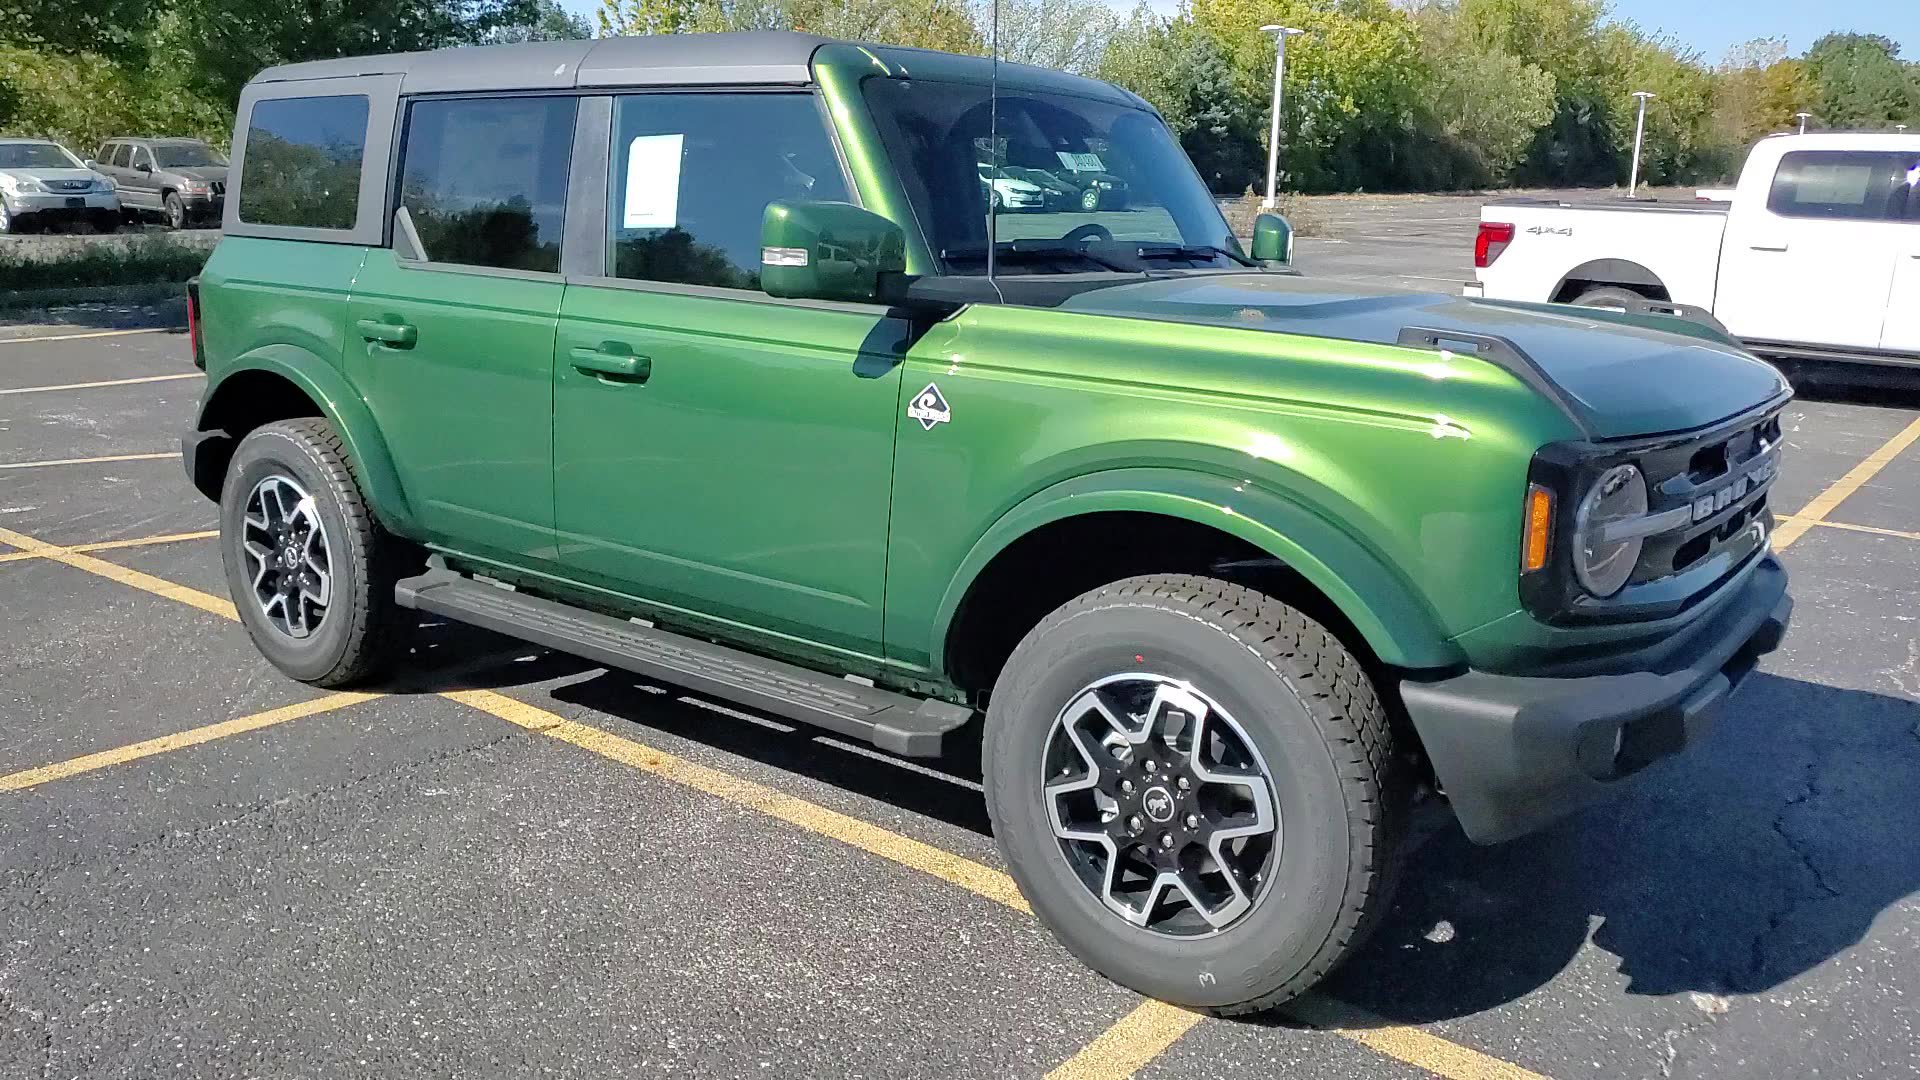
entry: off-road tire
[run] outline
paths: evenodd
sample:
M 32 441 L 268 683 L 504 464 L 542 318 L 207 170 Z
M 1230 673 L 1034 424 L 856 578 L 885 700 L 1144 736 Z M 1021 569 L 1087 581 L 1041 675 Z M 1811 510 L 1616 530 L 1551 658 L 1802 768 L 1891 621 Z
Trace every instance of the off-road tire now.
M 1622 287 L 1606 286 L 1588 289 L 1571 302 L 1576 306 L 1630 311 L 1646 299 L 1643 295 Z
M 1017 646 L 994 686 L 983 739 L 985 791 L 996 838 L 1022 892 L 1059 941 L 1080 960 L 1114 981 L 1160 1000 L 1225 1016 L 1272 1008 L 1310 989 L 1362 943 L 1388 905 L 1409 799 L 1386 710 L 1362 664 L 1338 638 L 1291 606 L 1248 588 L 1205 576 L 1159 575 L 1125 579 L 1080 596 L 1048 615 Z M 1106 907 L 1070 866 L 1051 827 L 1042 789 L 1042 755 L 1059 713 L 1080 689 L 1112 672 L 1137 666 L 1189 682 L 1235 716 L 1266 764 L 1279 817 L 1280 847 L 1270 883 L 1240 919 L 1207 937 L 1176 937 L 1132 925 Z
M 402 651 L 410 614 L 394 602 L 394 585 L 398 578 L 418 569 L 419 549 L 387 532 L 374 517 L 363 496 L 355 466 L 331 423 L 323 418 L 300 418 L 269 423 L 248 434 L 236 448 L 225 478 L 220 504 L 221 546 L 229 587 L 241 620 L 261 653 L 287 676 L 313 685 L 331 688 L 362 684 L 382 672 Z M 246 501 L 257 483 L 274 474 L 290 476 L 312 495 L 332 552 L 333 596 L 316 630 L 307 638 L 293 638 L 274 626 L 255 600 L 240 541 Z

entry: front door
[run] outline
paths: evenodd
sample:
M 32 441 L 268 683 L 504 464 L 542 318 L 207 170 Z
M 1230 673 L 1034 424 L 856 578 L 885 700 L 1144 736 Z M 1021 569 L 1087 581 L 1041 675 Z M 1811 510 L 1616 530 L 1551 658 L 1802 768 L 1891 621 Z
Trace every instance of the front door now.
M 1857 151 L 1791 151 L 1782 156 L 1763 206 L 1739 206 L 1729 215 L 1714 312 L 1735 336 L 1749 340 L 1870 349 L 1878 346 L 1896 259 L 1886 215 L 1893 192 L 1889 154 Z
M 771 633 L 831 655 L 879 656 L 894 434 L 907 325 L 875 306 L 776 301 L 758 290 L 760 224 L 766 204 L 776 199 L 848 199 L 848 189 L 816 99 L 807 93 L 634 94 L 614 99 L 603 258 L 598 275 L 571 278 L 562 310 L 554 366 L 556 529 L 562 557 L 581 578 L 741 638 Z
M 155 176 L 157 165 L 150 150 L 144 146 L 134 145 L 129 148 L 130 157 L 123 187 L 132 193 L 133 197 L 130 201 L 142 209 L 159 210 L 162 206 L 162 198 L 158 181 Z
M 555 328 L 565 283 L 558 270 L 576 100 L 569 97 L 423 99 L 410 104 L 401 147 L 400 207 L 393 228 L 393 247 L 371 249 L 353 288 L 349 306 L 347 362 L 356 385 L 372 388 L 367 398 L 388 443 L 412 512 L 434 541 L 472 555 L 525 565 L 552 558 L 552 363 Z

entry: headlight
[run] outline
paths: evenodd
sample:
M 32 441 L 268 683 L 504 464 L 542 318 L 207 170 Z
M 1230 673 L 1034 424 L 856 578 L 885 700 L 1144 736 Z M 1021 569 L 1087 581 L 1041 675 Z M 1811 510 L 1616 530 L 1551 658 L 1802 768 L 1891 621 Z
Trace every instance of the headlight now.
M 1598 539 L 1600 526 L 1612 520 L 1643 517 L 1649 507 L 1647 486 L 1641 472 L 1634 465 L 1619 465 L 1604 473 L 1580 502 L 1575 515 L 1574 570 L 1578 582 L 1596 597 L 1605 598 L 1617 593 L 1627 582 L 1639 559 L 1644 543 L 1642 536 L 1605 543 Z
M 40 192 L 45 190 L 42 184 L 36 180 L 30 178 L 10 177 L 5 179 L 11 189 L 17 192 Z
M 209 191 L 209 186 L 205 181 L 189 179 L 183 182 L 181 186 L 183 191 L 190 193 L 200 194 Z
M 111 178 L 103 176 L 96 176 L 93 183 L 95 190 L 112 192 L 117 190 L 117 185 Z

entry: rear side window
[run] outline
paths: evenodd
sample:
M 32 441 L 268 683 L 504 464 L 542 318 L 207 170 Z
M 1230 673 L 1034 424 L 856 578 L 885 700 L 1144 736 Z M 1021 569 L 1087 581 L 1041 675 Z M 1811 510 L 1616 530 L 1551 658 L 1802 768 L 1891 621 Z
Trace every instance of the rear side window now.
M 260 100 L 253 106 L 245 147 L 238 210 L 241 221 L 251 224 L 348 230 L 355 225 L 369 111 L 368 98 L 362 94 Z
M 1900 221 L 1920 219 L 1920 199 L 1915 196 L 1916 185 L 1920 185 L 1920 155 L 1907 153 L 1844 151 L 1795 151 L 1783 155 L 1769 192 L 1768 209 L 1782 216 L 1856 220 Z
M 802 94 L 732 93 L 625 95 L 616 101 L 608 209 L 610 274 L 615 277 L 747 289 L 758 289 L 761 220 L 767 203 L 778 200 L 847 200 L 849 191 L 815 98 Z
M 436 262 L 547 272 L 558 272 L 576 102 L 570 96 L 424 100 L 411 105 L 404 144 L 400 199 L 412 221 L 426 259 Z

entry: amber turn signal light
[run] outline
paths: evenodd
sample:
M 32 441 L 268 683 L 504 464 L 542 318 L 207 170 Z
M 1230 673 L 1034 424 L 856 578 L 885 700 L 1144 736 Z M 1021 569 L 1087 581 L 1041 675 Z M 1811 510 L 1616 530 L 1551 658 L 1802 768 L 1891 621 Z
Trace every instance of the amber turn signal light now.
M 1553 509 L 1553 496 L 1549 489 L 1537 484 L 1530 484 L 1527 492 L 1522 559 L 1524 573 L 1542 570 L 1547 564 L 1549 552 Z

